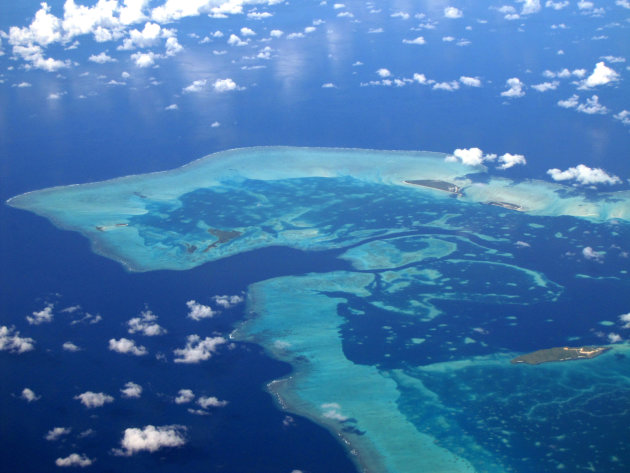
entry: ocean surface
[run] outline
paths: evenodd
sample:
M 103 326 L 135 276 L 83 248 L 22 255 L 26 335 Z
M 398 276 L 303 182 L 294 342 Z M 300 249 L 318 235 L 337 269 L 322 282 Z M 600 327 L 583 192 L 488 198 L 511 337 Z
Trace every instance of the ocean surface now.
M 83 185 L 52 188 L 17 196 L 7 203 L 46 217 L 60 228 L 81 232 L 103 259 L 89 253 L 87 240 L 74 234 L 62 233 L 87 258 L 48 299 L 56 307 L 80 303 L 81 308 L 55 317 L 66 318 L 63 334 L 30 330 L 46 349 L 20 356 L 21 363 L 40 355 L 41 383 L 60 370 L 71 379 L 56 388 L 58 397 L 68 399 L 93 376 L 91 389 L 114 393 L 129 379 L 145 387 L 142 400 L 120 399 L 98 411 L 108 425 L 72 445 L 115 471 L 121 458 L 102 452 L 103 444 L 115 449 L 117 433 L 128 423 L 133 401 L 133 417 L 152 424 L 183 425 L 190 438 L 184 447 L 160 454 L 160 469 L 183 462 L 196 472 L 209 457 L 214 469 L 249 471 L 246 458 L 266 472 L 293 468 L 308 471 L 451 471 L 455 472 L 626 471 L 630 462 L 625 436 L 630 385 L 627 348 L 619 342 L 628 290 L 629 199 L 626 192 L 600 193 L 579 191 L 539 181 L 509 182 L 488 176 L 484 166 L 469 167 L 438 153 L 272 147 L 235 150 L 210 156 L 174 170 Z M 168 333 L 158 337 L 132 337 L 149 355 L 109 354 L 113 358 L 127 356 L 132 362 L 111 364 L 101 355 L 108 337 L 124 333 L 124 312 L 147 303 Z M 513 357 L 544 347 L 610 345 L 615 348 L 595 359 L 533 366 L 510 364 Z M 236 431 L 267 436 L 286 453 L 290 436 L 300 446 L 299 435 L 313 436 L 313 443 L 289 460 L 261 453 L 250 440 L 242 455 L 214 454 Z M 186 302 L 207 291 L 236 295 L 238 302 L 205 321 L 186 318 Z M 193 330 L 201 338 L 223 336 L 220 347 L 198 365 L 186 366 L 176 348 Z M 224 406 L 189 410 L 184 424 L 182 406 L 172 401 L 182 387 L 230 401 Z M 103 294 L 98 311 L 119 323 L 92 324 L 82 293 Z M 85 348 L 75 379 L 64 358 L 78 357 L 76 353 L 62 353 L 58 343 L 63 337 Z M 457 193 L 405 182 L 429 179 L 459 185 Z M 81 406 L 51 402 L 65 424 Z M 99 420 L 71 427 L 81 433 Z M 107 277 L 112 287 L 89 287 Z M 84 279 L 76 294 L 76 278 Z M 508 209 L 490 202 L 513 204 Z
M 358 471 L 628 472 L 628 437 L 629 243 L 630 5 L 627 1 L 409 1 L 143 0 L 0 0 L 0 450 L 2 471 L 36 473 L 70 470 L 114 472 L 344 473 Z M 510 364 L 512 358 L 538 349 L 567 345 L 612 347 L 596 359 L 531 366 Z M 457 195 L 403 182 L 423 179 L 444 180 L 463 189 Z M 483 166 L 465 166 L 461 156 L 481 158 Z

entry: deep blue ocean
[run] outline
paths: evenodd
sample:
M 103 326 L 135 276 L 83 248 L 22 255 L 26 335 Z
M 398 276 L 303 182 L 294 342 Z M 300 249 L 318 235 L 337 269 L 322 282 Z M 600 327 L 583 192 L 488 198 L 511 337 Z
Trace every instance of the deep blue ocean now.
M 258 344 L 242 342 L 201 364 L 182 365 L 157 359 L 155 353 L 168 355 L 192 333 L 227 336 L 248 315 L 242 303 L 200 323 L 186 318 L 188 300 L 211 304 L 214 295 L 246 293 L 248 285 L 273 278 L 353 269 L 349 261 L 337 258 L 346 250 L 302 251 L 281 246 L 243 253 L 184 271 L 128 272 L 118 263 L 93 253 L 86 237 L 59 229 L 41 217 L 3 204 L 10 197 L 33 190 L 176 168 L 202 156 L 233 148 L 274 145 L 452 152 L 456 148 L 478 147 L 490 153 L 514 152 L 527 156 L 527 166 L 488 173 L 516 179 L 549 179 L 546 170 L 585 164 L 622 177 L 615 190 L 628 190 L 630 130 L 610 115 L 630 108 L 627 62 L 612 64 L 621 76 L 617 83 L 581 94 L 582 99 L 595 93 L 611 108 L 610 114 L 582 114 L 555 105 L 577 91 L 565 81 L 558 91 L 539 94 L 530 89 L 524 98 L 511 100 L 500 97 L 506 79 L 516 76 L 531 84 L 543 81 L 542 70 L 585 67 L 589 73 L 604 54 L 630 58 L 627 9 L 609 6 L 605 16 L 585 15 L 573 6 L 560 12 L 548 8 L 512 23 L 472 1 L 456 2 L 466 15 L 449 23 L 432 1 L 400 5 L 372 2 L 384 12 L 370 16 L 363 2 L 345 2 L 357 21 L 338 18 L 332 6 L 316 2 L 257 6 L 274 12 L 274 18 L 256 22 L 240 14 L 217 20 L 204 14 L 166 24 L 176 29 L 184 51 L 150 69 L 137 68 L 116 42 L 98 43 L 85 34 L 77 50 L 53 42 L 46 52 L 81 64 L 54 72 L 24 68 L 25 61 L 14 57 L 6 33 L 1 39 L 0 69 L 0 323 L 36 340 L 36 349 L 20 355 L 0 351 L 0 472 L 56 472 L 55 460 L 77 450 L 95 459 L 92 472 L 280 472 L 339 473 L 357 470 L 336 436 L 307 418 L 282 412 L 264 385 L 291 372 L 291 365 L 272 359 Z M 487 207 L 467 215 L 470 231 L 500 229 L 535 246 L 514 251 L 513 243 L 497 243 L 493 246 L 514 253 L 513 265 L 540 272 L 559 286 L 558 300 L 505 306 L 481 300 L 439 300 L 436 306 L 453 317 L 415 323 L 354 297 L 340 308 L 344 354 L 354 363 L 407 372 L 437 394 L 452 413 L 450 419 L 414 417 L 425 399 L 402 388 L 398 409 L 455 452 L 472 437 L 508 472 L 533 473 L 592 464 L 596 471 L 621 472 L 630 470 L 627 442 L 630 386 L 609 380 L 628 371 L 626 351 L 595 360 L 596 380 L 579 370 L 559 384 L 559 367 L 508 377 L 503 369 L 471 367 L 451 372 L 423 372 L 418 366 L 480 356 L 526 352 L 553 346 L 607 344 L 611 330 L 629 338 L 617 318 L 630 311 L 628 222 L 594 223 L 572 217 L 527 217 Z M 237 52 L 223 43 L 201 44 L 187 34 L 203 36 L 217 30 L 238 33 L 243 25 L 258 30 L 258 40 L 272 28 L 299 32 L 319 18 L 327 22 L 309 37 L 275 46 L 277 54 L 265 69 L 242 70 L 250 45 Z M 125 427 L 151 425 L 186 425 L 186 446 L 130 456 L 115 456 Z M 107 340 L 126 335 L 126 322 L 149 307 L 169 335 L 138 338 L 151 354 L 143 358 L 107 351 Z M 397 77 L 411 77 L 415 71 L 445 82 L 464 75 L 484 78 L 484 87 L 447 92 L 419 86 L 360 87 L 385 66 Z M 40 1 L 0 2 L 0 31 L 30 24 Z M 180 388 L 230 401 L 227 406 L 196 416 L 172 401 Z M 224 94 L 182 92 L 194 79 L 228 77 L 247 88 Z M 87 390 L 109 393 L 117 400 L 98 409 L 87 409 L 72 397 Z M 409 30 L 421 19 L 400 20 L 389 15 L 402 9 L 438 20 L 437 29 Z M 55 305 L 52 324 L 29 325 L 25 318 L 49 304 Z M 119 392 L 129 380 L 144 387 L 141 399 L 123 399 Z M 579 255 L 585 245 L 607 252 L 604 264 Z M 429 44 L 400 51 L 402 39 L 423 34 Z M 87 57 L 105 50 L 119 61 L 104 65 L 88 62 Z M 58 441 L 45 441 L 46 432 L 61 425 L 73 430 Z M 472 45 L 458 48 L 440 40 L 445 35 L 468 38 Z M 568 229 L 580 245 L 568 250 L 567 241 L 553 236 Z M 453 341 L 476 335 L 483 343 L 458 344 L 456 354 L 449 350 Z M 107 86 L 125 70 L 132 74 L 125 86 Z M 28 403 L 19 396 L 26 386 L 42 398 Z M 102 316 L 101 323 L 70 323 L 88 314 Z M 471 267 L 468 288 L 487 281 Z M 50 1 L 51 13 L 63 16 L 63 1 Z M 409 340 L 431 332 L 431 338 L 409 349 Z M 62 350 L 66 340 L 82 347 L 78 354 Z M 353 310 L 370 310 L 371 319 L 353 317 Z M 563 21 L 571 26 L 565 32 L 549 27 Z M 369 34 L 367 29 L 383 26 L 384 34 Z M 384 342 L 393 331 L 401 344 Z M 49 93 L 65 91 L 59 100 L 50 100 Z M 212 55 L 211 49 L 229 49 L 226 55 Z M 80 305 L 74 314 L 60 310 Z M 544 406 L 532 414 L 532 402 Z M 604 32 L 607 40 L 590 40 Z M 332 81 L 337 88 L 320 87 Z M 174 102 L 178 110 L 165 111 Z

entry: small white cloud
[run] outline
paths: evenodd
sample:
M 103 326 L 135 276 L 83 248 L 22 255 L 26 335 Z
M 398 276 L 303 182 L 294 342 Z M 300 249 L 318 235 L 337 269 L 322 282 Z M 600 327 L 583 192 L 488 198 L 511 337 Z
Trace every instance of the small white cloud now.
M 459 89 L 459 83 L 456 81 L 453 81 L 449 82 L 443 82 L 435 83 L 432 88 L 436 90 L 443 90 L 451 92 Z
M 261 12 L 253 11 L 247 13 L 247 17 L 255 20 L 259 20 L 271 17 L 273 16 L 273 14 L 269 12 Z
M 196 80 L 182 90 L 183 93 L 194 93 L 202 91 L 205 87 L 207 83 L 207 79 L 203 79 L 201 80 Z
M 464 85 L 472 87 L 481 87 L 482 83 L 480 79 L 476 77 L 460 76 L 459 81 Z
M 230 46 L 244 46 L 248 44 L 249 44 L 247 40 L 245 41 L 241 40 L 241 38 L 234 34 L 231 34 L 227 42 Z
M 609 333 L 607 337 L 611 344 L 612 343 L 618 343 L 622 341 L 623 339 L 619 334 L 615 333 Z
M 337 88 L 337 87 L 334 83 L 330 82 L 329 82 L 322 84 L 321 88 Z
M 596 94 L 591 97 L 586 99 L 586 103 L 582 103 L 577 106 L 576 110 L 579 112 L 589 114 L 606 114 L 609 110 L 603 105 L 599 103 L 599 98 Z
M 221 93 L 229 91 L 238 90 L 242 90 L 243 88 L 238 86 L 230 77 L 225 79 L 217 79 L 213 84 L 214 90 Z
M 630 126 L 630 111 L 626 110 L 623 110 L 617 114 L 613 115 L 613 118 L 620 121 L 623 125 Z
M 165 43 L 165 52 L 166 56 L 171 57 L 175 55 L 183 50 L 183 46 L 179 43 L 176 37 L 172 36 L 167 39 Z
M 147 349 L 143 346 L 136 346 L 135 341 L 125 338 L 121 338 L 120 340 L 112 339 L 109 340 L 109 350 L 114 351 L 118 353 L 125 354 L 131 354 L 137 356 L 142 356 L 148 353 Z
M 63 343 L 62 347 L 64 351 L 75 352 L 81 351 L 81 348 L 72 342 L 70 341 L 68 341 Z
M 280 38 L 284 33 L 282 30 L 276 29 L 274 29 L 270 31 L 270 37 L 276 38 Z
M 168 331 L 155 322 L 159 318 L 148 309 L 141 312 L 140 316 L 130 319 L 127 324 L 128 326 L 128 333 L 133 334 L 139 332 L 146 336 L 156 336 L 165 334 Z
M 424 38 L 425 37 L 419 36 L 415 38 L 410 40 L 406 39 L 404 39 L 401 41 L 405 44 L 422 45 L 424 45 L 426 42 Z
M 607 67 L 603 61 L 597 63 L 592 73 L 585 80 L 581 82 L 580 87 L 582 89 L 592 88 L 598 86 L 607 84 L 619 80 L 619 74 L 611 68 Z
M 55 441 L 59 440 L 62 436 L 68 435 L 71 431 L 71 428 L 65 427 L 56 427 L 52 429 L 44 436 L 45 440 L 50 441 Z
M 210 306 L 205 305 L 198 303 L 194 300 L 186 301 L 186 304 L 189 310 L 187 317 L 197 321 L 201 320 L 205 318 L 211 318 L 216 314 Z
M 105 52 L 102 52 L 97 55 L 93 55 L 89 56 L 88 60 L 95 63 L 100 64 L 102 64 L 112 62 L 116 62 L 118 61 L 114 58 L 110 56 Z
M 170 111 L 178 110 L 179 108 L 177 104 L 172 104 L 165 107 L 165 110 Z
M 526 15 L 536 13 L 540 11 L 541 7 L 540 0 L 516 0 L 520 3 L 523 3 L 523 6 L 521 12 L 522 15 Z
M 243 302 L 244 301 L 244 297 L 240 295 L 215 295 L 213 298 L 216 304 L 226 309 L 230 308 L 234 306 Z
M 554 81 L 550 82 L 545 82 L 538 84 L 532 85 L 531 87 L 537 91 L 540 92 L 545 92 L 551 90 L 556 90 L 559 85 L 559 81 Z
M 174 352 L 176 358 L 173 360 L 177 363 L 196 363 L 210 359 L 220 345 L 224 344 L 228 341 L 222 337 L 207 337 L 203 339 L 198 335 L 191 335 L 187 337 L 187 342 L 185 348 L 175 349 Z
M 524 156 L 517 154 L 506 153 L 498 157 L 498 161 L 502 163 L 498 168 L 503 170 L 508 169 L 516 165 L 526 165 L 526 160 Z
M 511 78 L 506 81 L 506 85 L 508 89 L 502 92 L 501 95 L 502 96 L 510 98 L 516 98 L 523 97 L 525 94 L 524 90 L 525 84 L 518 78 Z
M 602 56 L 601 59 L 603 59 L 611 63 L 622 63 L 626 62 L 626 58 L 618 56 L 606 55 L 608 56 Z
M 563 108 L 576 108 L 579 104 L 579 99 L 578 95 L 574 94 L 572 96 L 567 99 L 558 101 L 557 105 Z
M 385 68 L 381 68 L 376 71 L 376 73 L 382 78 L 386 78 L 391 76 L 391 72 L 387 69 Z
M 630 313 L 626 313 L 619 316 L 619 320 L 624 324 L 623 327 L 625 329 L 630 329 Z
M 223 400 L 219 400 L 218 398 L 211 396 L 213 397 L 201 397 L 197 400 L 197 404 L 201 406 L 202 408 L 206 409 L 209 407 L 223 407 L 227 405 L 228 401 Z
M 545 7 L 554 9 L 555 10 L 561 10 L 568 6 L 569 5 L 569 1 L 563 0 L 565 1 L 559 1 L 547 0 L 545 4 Z
M 174 402 L 177 404 L 183 404 L 191 402 L 194 398 L 195 396 L 192 390 L 188 389 L 181 389 L 178 391 L 178 395 L 175 399 Z
M 25 88 L 32 87 L 32 84 L 28 82 L 24 81 L 16 84 L 11 85 L 14 87 L 21 88 Z
M 455 149 L 452 156 L 461 162 L 466 165 L 473 166 L 477 166 L 482 164 L 485 160 L 483 152 L 480 148 L 474 147 L 467 149 Z
M 37 401 L 42 398 L 41 397 L 41 396 L 35 394 L 35 392 L 29 388 L 24 388 L 22 392 L 20 398 L 30 403 L 31 402 Z
M 150 51 L 146 53 L 137 52 L 131 55 L 131 58 L 134 62 L 136 66 L 142 68 L 146 68 L 154 65 L 156 60 L 162 57 L 159 55 Z
M 89 391 L 77 395 L 73 398 L 79 401 L 87 408 L 95 408 L 104 406 L 105 404 L 113 402 L 114 398 L 111 396 L 102 392 L 97 393 Z
M 118 455 L 130 456 L 139 452 L 146 451 L 152 453 L 166 447 L 178 447 L 183 446 L 186 442 L 185 435 L 186 429 L 182 426 L 173 425 L 169 426 L 158 426 L 148 425 L 143 428 L 126 428 L 121 443 L 121 449 L 115 451 Z
M 56 458 L 55 464 L 59 467 L 86 467 L 92 465 L 93 461 L 84 454 L 73 453 L 68 456 L 64 458 Z
M 630 1 L 628 0 L 616 0 L 616 5 L 620 6 L 627 9 L 630 9 Z
M 127 398 L 137 398 L 141 397 L 143 389 L 140 385 L 132 382 L 127 382 L 124 388 L 120 390 L 123 396 Z
M 26 337 L 21 337 L 19 331 L 15 331 L 14 327 L 0 326 L 0 351 L 8 351 L 8 352 L 20 354 L 34 349 L 34 339 Z
M 256 34 L 253 30 L 247 27 L 244 27 L 240 29 L 240 31 L 241 35 L 246 36 L 255 36 Z
M 210 125 L 212 129 L 213 128 L 217 128 L 221 126 L 221 123 L 217 121 L 215 121 Z
M 447 18 L 455 19 L 463 17 L 463 13 L 462 10 L 452 6 L 448 6 L 444 8 L 444 17 Z
M 383 28 L 370 28 L 367 33 L 370 34 L 377 34 L 385 32 Z
M 399 11 L 390 15 L 390 17 L 395 18 L 399 18 L 403 20 L 407 20 L 410 18 L 410 14 L 406 12 L 400 11 Z
M 31 316 L 26 316 L 28 323 L 32 325 L 38 325 L 44 323 L 48 323 L 52 322 L 53 318 L 53 304 L 48 304 L 45 308 L 40 311 L 34 311 Z
M 580 164 L 575 167 L 571 167 L 564 171 L 556 168 L 547 170 L 547 174 L 554 180 L 559 181 L 573 180 L 582 185 L 605 184 L 613 185 L 621 183 L 621 179 L 614 175 L 609 175 L 607 172 L 600 168 L 591 168 L 583 164 Z

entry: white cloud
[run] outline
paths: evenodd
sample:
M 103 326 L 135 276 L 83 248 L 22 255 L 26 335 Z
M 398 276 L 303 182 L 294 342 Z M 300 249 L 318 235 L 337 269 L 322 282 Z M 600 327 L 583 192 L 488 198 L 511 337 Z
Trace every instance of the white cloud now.
M 626 110 L 623 110 L 617 114 L 613 115 L 614 119 L 618 120 L 624 125 L 630 126 L 630 111 Z
M 619 80 L 619 74 L 611 68 L 607 67 L 603 61 L 597 63 L 592 73 L 585 80 L 581 82 L 580 87 L 583 89 L 595 87 L 601 85 L 603 85 Z
M 559 10 L 563 9 L 569 5 L 569 1 L 559 1 L 547 0 L 545 4 L 545 7 L 554 9 L 555 10 Z
M 603 59 L 611 63 L 622 63 L 626 62 L 626 58 L 618 56 L 606 55 L 608 56 L 602 56 L 601 59 Z
M 185 87 L 182 91 L 184 93 L 194 93 L 202 91 L 205 87 L 207 83 L 207 80 L 203 79 L 204 80 L 196 80 L 192 82 L 189 86 Z
M 165 110 L 169 111 L 178 110 L 178 108 L 179 108 L 177 104 L 172 104 L 165 107 Z
M 228 401 L 223 400 L 219 400 L 218 398 L 211 396 L 213 397 L 201 397 L 197 400 L 197 404 L 201 406 L 202 408 L 206 409 L 209 407 L 223 407 L 227 405 Z
M 123 396 L 127 398 L 138 398 L 141 396 L 143 389 L 140 385 L 132 382 L 127 382 L 124 388 L 120 390 Z
M 506 153 L 498 157 L 498 161 L 502 163 L 498 168 L 504 170 L 512 167 L 516 165 L 526 165 L 526 160 L 524 156 L 517 154 Z
M 334 83 L 330 82 L 329 82 L 322 84 L 321 88 L 337 88 L 337 87 Z
M 81 351 L 81 348 L 70 341 L 68 341 L 63 343 L 62 347 L 64 351 L 74 352 Z
M 290 39 L 304 38 L 304 33 L 298 32 L 293 32 L 295 33 L 290 33 L 287 37 L 287 39 L 292 40 Z
M 452 156 L 447 157 L 448 160 L 454 160 L 448 158 L 454 158 L 459 161 L 466 165 L 473 166 L 477 166 L 482 164 L 486 159 L 484 155 L 482 150 L 476 147 L 466 149 L 455 149 Z
M 127 322 L 128 326 L 128 332 L 131 334 L 139 332 L 146 336 L 156 336 L 164 334 L 168 332 L 155 321 L 159 318 L 148 309 L 141 312 L 140 317 L 136 317 L 131 319 Z
M 626 313 L 619 316 L 619 320 L 624 323 L 623 328 L 625 329 L 629 329 L 630 327 L 630 313 Z
M 181 389 L 178 391 L 178 395 L 175 399 L 175 403 L 178 404 L 183 404 L 191 402 L 193 400 L 195 396 L 192 390 L 188 389 Z
M 71 432 L 71 428 L 65 427 L 56 427 L 52 429 L 44 436 L 45 440 L 50 441 L 56 441 L 60 438 L 65 435 L 67 435 Z
M 243 88 L 238 86 L 230 77 L 225 79 L 217 79 L 213 84 L 214 90 L 219 93 L 235 90 L 242 90 Z
M 575 167 L 571 167 L 564 171 L 556 168 L 547 170 L 547 173 L 553 180 L 558 181 L 573 180 L 583 185 L 602 184 L 607 184 L 611 185 L 621 183 L 621 179 L 614 175 L 609 175 L 607 172 L 600 168 L 591 168 L 583 164 L 580 164 Z
M 520 3 L 523 3 L 523 6 L 521 12 L 522 15 L 526 15 L 536 13 L 540 11 L 541 7 L 540 0 L 516 0 Z
M 607 337 L 611 344 L 612 343 L 618 343 L 622 341 L 623 339 L 619 334 L 615 333 L 609 333 Z
M 170 57 L 175 55 L 178 53 L 183 50 L 183 48 L 175 36 L 174 36 L 167 38 L 167 39 L 165 43 L 165 52 L 166 56 Z
M 558 101 L 557 104 L 558 105 L 563 108 L 576 108 L 579 104 L 579 99 L 578 95 L 574 94 L 572 96 L 567 99 Z
M 213 128 L 216 128 L 221 126 L 221 123 L 219 121 L 215 121 L 210 125 L 212 129 Z
M 119 339 L 121 340 L 111 339 L 109 341 L 109 350 L 114 351 L 118 353 L 125 354 L 132 354 L 138 356 L 146 355 L 148 353 L 147 349 L 143 346 L 136 346 L 135 341 L 124 338 Z
M 467 86 L 474 87 L 481 87 L 482 84 L 480 79 L 476 77 L 460 76 L 459 81 L 463 84 Z
M 401 41 L 405 44 L 422 45 L 426 43 L 424 37 L 420 36 L 417 37 L 411 40 L 405 39 L 404 39 Z
M 24 81 L 16 84 L 13 84 L 13 87 L 21 88 L 25 88 L 32 87 L 32 84 L 28 82 Z
M 620 6 L 627 9 L 630 9 L 630 1 L 626 0 L 617 0 L 616 3 L 616 5 Z
M 244 301 L 244 297 L 240 295 L 215 295 L 213 298 L 216 304 L 226 309 L 243 302 Z
M 114 58 L 110 56 L 105 52 L 102 52 L 97 55 L 93 55 L 89 56 L 88 60 L 95 63 L 102 64 L 110 62 L 116 62 L 118 61 Z
M 463 14 L 462 10 L 452 6 L 448 6 L 444 8 L 444 17 L 453 19 L 460 18 L 464 15 Z
M 73 453 L 68 456 L 64 458 L 56 458 L 55 464 L 59 467 L 85 467 L 89 466 L 94 462 L 84 454 Z
M 597 95 L 593 95 L 591 98 L 587 98 L 585 103 L 580 103 L 578 96 L 574 94 L 569 98 L 565 100 L 561 100 L 556 103 L 561 107 L 566 108 L 572 108 L 579 112 L 589 114 L 606 114 L 609 110 L 603 105 L 599 103 L 599 99 Z
M 173 354 L 177 357 L 173 360 L 177 363 L 197 363 L 201 361 L 208 360 L 220 345 L 224 344 L 228 341 L 222 337 L 206 337 L 203 341 L 199 335 L 191 335 L 187 337 L 187 342 L 185 347 L 180 349 L 175 349 Z
M 194 299 L 186 302 L 187 307 L 189 308 L 189 312 L 187 317 L 192 319 L 198 321 L 205 318 L 212 318 L 215 314 L 211 307 L 198 303 Z
M 456 81 L 452 81 L 450 82 L 443 82 L 435 83 L 432 88 L 436 90 L 454 91 L 459 89 L 459 83 Z
M 134 62 L 137 67 L 144 68 L 152 66 L 155 64 L 155 60 L 161 58 L 161 55 L 155 53 L 150 51 L 146 53 L 137 52 L 131 55 L 131 58 Z
M 582 103 L 577 106 L 576 110 L 579 112 L 589 114 L 606 114 L 609 110 L 603 105 L 599 103 L 599 99 L 597 95 L 594 95 L 590 98 L 586 98 L 586 103 Z
M 45 308 L 40 311 L 34 311 L 31 316 L 26 316 L 28 323 L 32 325 L 38 325 L 44 323 L 48 323 L 52 322 L 53 318 L 53 312 L 52 314 L 53 304 L 48 304 Z
M 229 45 L 234 46 L 244 46 L 248 44 L 249 44 L 247 40 L 245 41 L 241 40 L 241 38 L 235 34 L 231 34 L 227 42 Z
M 253 30 L 247 27 L 243 27 L 240 29 L 240 33 L 244 36 L 255 36 L 256 34 Z
M 381 68 L 376 71 L 376 73 L 382 78 L 386 78 L 391 76 L 391 72 L 387 69 L 385 68 Z
M 143 428 L 126 428 L 121 443 L 121 449 L 115 452 L 121 455 L 130 456 L 141 451 L 155 452 L 162 448 L 169 447 L 177 447 L 182 446 L 186 443 L 185 434 L 186 429 L 182 426 L 173 425 L 169 426 L 158 426 L 148 425 Z
M 545 82 L 538 84 L 532 85 L 531 87 L 537 91 L 540 92 L 545 92 L 551 90 L 556 90 L 559 85 L 559 81 L 554 81 L 550 82 Z
M 518 78 L 511 78 L 506 81 L 506 85 L 508 88 L 508 90 L 502 92 L 501 95 L 502 96 L 510 98 L 517 98 L 521 97 L 525 95 L 523 89 L 526 85 Z
M 142 31 L 135 29 L 130 30 L 128 38 L 125 38 L 122 45 L 117 48 L 120 50 L 129 50 L 139 48 L 145 48 L 153 46 L 157 44 L 160 38 L 171 35 L 170 30 L 163 30 L 159 24 L 150 22 L 146 22 Z
M 7 351 L 20 354 L 34 349 L 34 341 L 32 338 L 24 337 L 20 337 L 20 331 L 15 331 L 14 327 L 0 326 L 0 351 Z
M 101 407 L 106 404 L 114 401 L 113 397 L 107 394 L 101 392 L 97 393 L 89 391 L 77 395 L 73 399 L 79 400 L 84 406 L 88 408 L 92 408 Z
M 400 11 L 399 11 L 390 15 L 390 17 L 395 18 L 399 18 L 405 20 L 409 19 L 410 18 L 410 14 L 406 12 Z
M 279 38 L 284 34 L 282 30 L 277 29 L 273 29 L 270 33 L 270 36 L 275 38 Z
M 37 401 L 42 398 L 41 397 L 41 396 L 35 394 L 35 392 L 29 388 L 23 388 L 22 392 L 20 397 L 24 400 L 30 403 L 31 402 Z
M 273 14 L 269 12 L 262 12 L 252 11 L 247 13 L 247 17 L 252 19 L 259 20 L 271 17 L 273 16 Z

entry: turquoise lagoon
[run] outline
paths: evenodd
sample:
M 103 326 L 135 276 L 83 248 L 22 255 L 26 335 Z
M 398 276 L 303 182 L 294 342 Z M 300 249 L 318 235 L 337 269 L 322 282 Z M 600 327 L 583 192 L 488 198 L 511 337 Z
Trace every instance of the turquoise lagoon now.
M 31 192 L 12 198 L 8 204 L 44 216 L 61 228 L 80 232 L 89 239 L 95 252 L 120 262 L 132 271 L 183 270 L 243 252 L 256 259 L 258 248 L 283 245 L 309 252 L 334 251 L 341 266 L 325 272 L 290 275 L 257 282 L 248 288 L 247 318 L 232 332 L 232 339 L 261 344 L 270 356 L 292 364 L 292 375 L 267 385 L 282 409 L 309 418 L 330 430 L 346 447 L 360 470 L 370 472 L 455 472 L 628 471 L 630 456 L 625 440 L 630 418 L 630 371 L 625 343 L 593 360 L 535 366 L 511 366 L 510 359 L 523 352 L 552 346 L 608 343 L 603 326 L 623 333 L 624 327 L 608 322 L 629 311 L 628 244 L 630 237 L 630 193 L 585 192 L 542 181 L 515 182 L 487 174 L 486 169 L 448 161 L 441 153 L 276 147 L 240 149 L 214 154 L 175 170 Z M 444 181 L 462 188 L 460 195 L 407 183 L 416 180 Z M 281 267 L 284 261 L 267 262 Z

